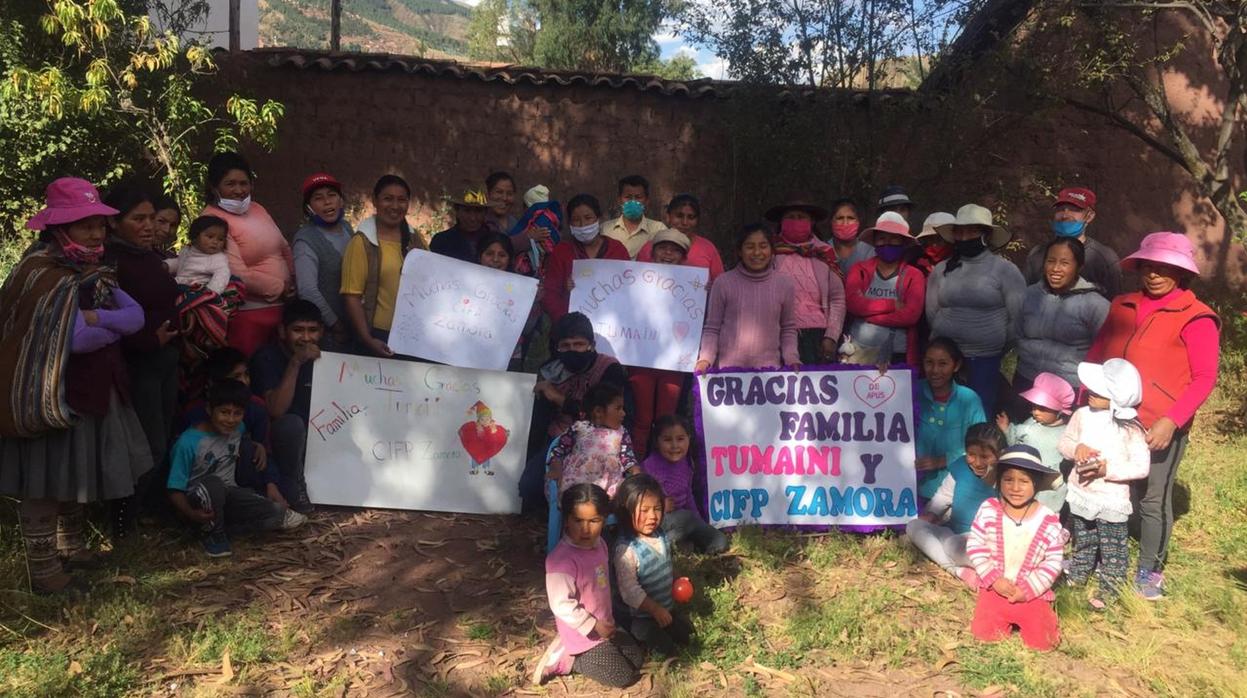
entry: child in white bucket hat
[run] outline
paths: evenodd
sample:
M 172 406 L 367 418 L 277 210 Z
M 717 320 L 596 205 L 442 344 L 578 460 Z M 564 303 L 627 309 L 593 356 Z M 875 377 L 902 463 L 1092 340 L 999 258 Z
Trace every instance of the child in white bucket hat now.
M 1133 364 L 1123 359 L 1110 359 L 1103 364 L 1079 363 L 1078 378 L 1089 394 L 1088 405 L 1075 411 L 1059 445 L 1060 454 L 1074 461 L 1075 466 L 1068 483 L 1067 501 L 1071 512 L 1070 522 L 1074 538 L 1073 556 L 1067 574 L 1067 581 L 1074 586 L 1085 583 L 1098 566 L 1098 590 L 1090 603 L 1098 610 L 1117 596 L 1128 575 L 1127 521 L 1132 511 L 1129 482 L 1147 477 L 1151 461 L 1145 432 L 1137 418 L 1142 392 L 1141 378 Z

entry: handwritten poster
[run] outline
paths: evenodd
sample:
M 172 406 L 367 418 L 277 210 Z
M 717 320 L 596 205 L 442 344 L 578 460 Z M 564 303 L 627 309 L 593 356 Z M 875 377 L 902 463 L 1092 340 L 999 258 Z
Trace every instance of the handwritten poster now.
M 412 250 L 404 260 L 389 345 L 395 352 L 467 368 L 505 370 L 523 329 L 536 296 L 538 280 L 516 274 L 501 271 L 421 250 Z
M 312 502 L 322 504 L 487 514 L 518 513 L 520 505 L 517 488 L 524 461 L 533 401 L 534 375 L 476 370 L 324 352 L 314 365 L 312 396 L 307 439 L 306 480 Z
M 706 308 L 708 271 L 697 267 L 604 260 L 576 260 L 573 264 L 574 287 L 570 296 L 570 310 L 584 313 L 593 323 L 599 351 L 612 355 L 625 365 L 685 372 L 692 372 L 696 362 Z
M 720 528 L 751 524 L 807 526 L 874 526 L 903 524 L 917 515 L 912 371 L 895 369 L 882 376 L 871 368 L 800 371 L 714 372 L 697 376 L 698 429 L 705 446 L 710 522 Z

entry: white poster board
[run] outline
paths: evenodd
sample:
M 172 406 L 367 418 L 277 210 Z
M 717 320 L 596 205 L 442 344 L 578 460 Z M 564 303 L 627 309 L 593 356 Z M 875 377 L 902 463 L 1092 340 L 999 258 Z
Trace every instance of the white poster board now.
M 519 513 L 518 481 L 523 470 L 533 402 L 534 375 L 462 369 L 423 363 L 325 353 L 314 364 L 311 407 L 309 415 L 305 474 L 310 498 L 317 504 L 442 511 L 481 514 Z
M 538 283 L 535 279 L 474 264 L 422 250 L 411 250 L 404 261 L 388 345 L 397 353 L 467 368 L 506 370 L 535 300 Z
M 696 267 L 609 260 L 575 260 L 572 275 L 575 284 L 570 295 L 569 310 L 582 312 L 591 319 L 595 330 L 598 351 L 612 355 L 625 365 L 691 373 L 696 363 L 707 302 L 708 269 Z
M 876 526 L 904 524 L 917 515 L 915 456 L 915 421 L 912 371 L 896 368 L 881 376 L 875 368 L 800 371 L 714 372 L 697 376 L 698 430 L 705 448 L 710 523 L 721 528 L 752 524 L 799 526 Z

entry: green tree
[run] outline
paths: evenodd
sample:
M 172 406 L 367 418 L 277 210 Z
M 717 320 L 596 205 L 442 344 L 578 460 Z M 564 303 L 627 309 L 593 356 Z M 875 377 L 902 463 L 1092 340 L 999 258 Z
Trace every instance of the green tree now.
M 651 74 L 664 79 L 683 81 L 697 79 L 703 77 L 694 58 L 686 53 L 679 53 L 668 60 L 654 59 L 653 61 L 633 66 L 633 72 L 645 74 Z
M 535 10 L 527 0 L 482 0 L 472 11 L 468 32 L 468 52 L 470 59 L 526 65 L 534 65 L 534 48 L 537 31 L 537 18 Z
M 244 137 L 270 149 L 275 143 L 277 125 L 285 110 L 279 102 L 262 103 L 233 94 L 219 111 L 194 93 L 196 83 L 216 70 L 208 49 L 195 44 L 185 45 L 173 34 L 156 35 L 152 30 L 142 0 L 50 0 L 37 9 L 38 21 L 33 21 L 30 5 L 19 0 L 2 0 L 3 16 L 16 18 L 0 24 L 0 151 L 6 153 L 6 167 L 0 179 L 0 195 L 9 232 L 20 231 L 26 218 L 41 206 L 43 187 L 53 178 L 71 173 L 103 185 L 132 174 L 160 180 L 166 192 L 175 197 L 187 211 L 199 210 L 205 163 L 200 155 L 210 148 L 237 148 Z
M 549 69 L 615 73 L 630 72 L 637 66 L 648 64 L 659 57 L 659 49 L 653 37 L 664 20 L 673 13 L 673 0 L 530 0 L 540 22 L 533 51 L 536 64 Z

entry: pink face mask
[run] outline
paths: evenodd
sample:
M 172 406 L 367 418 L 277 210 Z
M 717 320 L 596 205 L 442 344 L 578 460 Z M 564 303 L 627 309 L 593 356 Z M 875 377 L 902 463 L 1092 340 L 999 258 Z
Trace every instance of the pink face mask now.
M 780 225 L 780 237 L 785 241 L 794 244 L 800 244 L 808 241 L 812 236 L 812 226 L 811 221 L 803 219 L 784 219 Z
M 90 265 L 98 264 L 103 256 L 104 246 L 88 247 L 72 241 L 68 235 L 58 230 L 53 234 L 60 245 L 65 258 L 76 263 Z
M 852 222 L 850 223 L 832 223 L 832 230 L 833 236 L 838 240 L 847 242 L 856 239 L 859 231 L 859 222 Z

